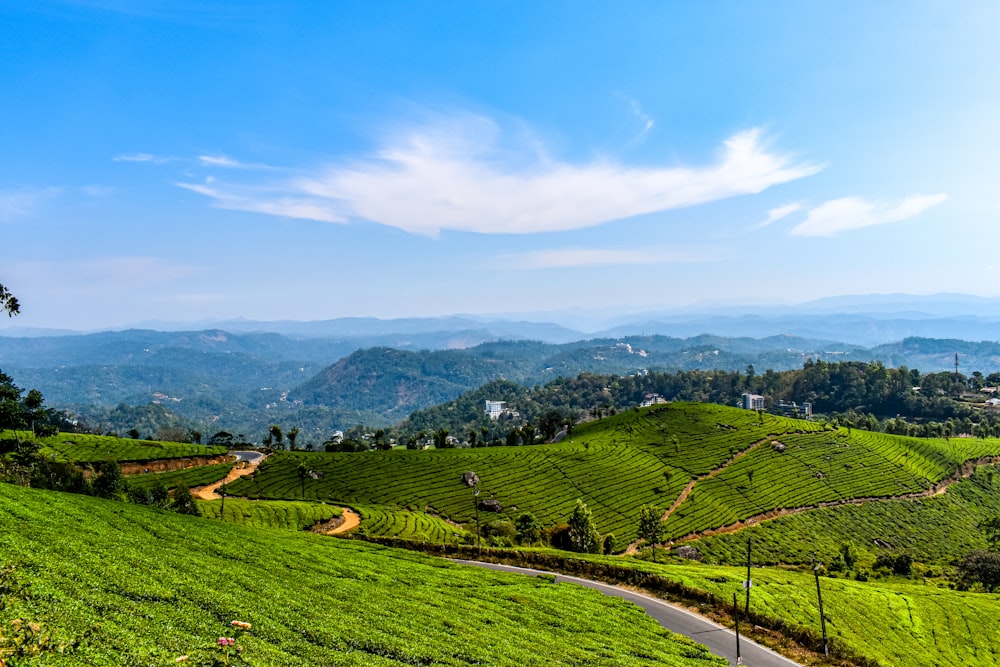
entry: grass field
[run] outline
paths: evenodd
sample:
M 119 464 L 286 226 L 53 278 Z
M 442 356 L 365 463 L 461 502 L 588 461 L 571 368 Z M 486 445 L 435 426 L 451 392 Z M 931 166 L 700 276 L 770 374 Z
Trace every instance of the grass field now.
M 586 665 L 695 667 L 726 664 L 688 641 L 670 634 L 632 605 L 579 587 L 464 567 L 417 554 L 306 533 L 253 529 L 134 505 L 0 484 L 0 555 L 5 607 L 0 611 L 1 649 L 10 648 L 27 619 L 53 647 L 69 647 L 69 653 L 50 652 L 16 660 L 17 665 L 163 666 L 186 654 L 197 664 L 208 664 L 203 655 L 219 651 L 217 639 L 234 635 L 233 619 L 253 624 L 250 632 L 236 640 L 247 666 L 479 665 L 512 666 Z

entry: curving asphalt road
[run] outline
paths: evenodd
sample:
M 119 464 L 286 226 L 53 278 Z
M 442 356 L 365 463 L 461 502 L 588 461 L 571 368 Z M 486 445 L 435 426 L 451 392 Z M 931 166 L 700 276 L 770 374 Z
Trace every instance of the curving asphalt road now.
M 556 581 L 574 583 L 598 590 L 606 595 L 619 597 L 637 604 L 665 628 L 688 637 L 708 647 L 713 654 L 724 657 L 734 666 L 740 664 L 747 667 L 800 667 L 799 663 L 794 662 L 741 636 L 740 643 L 741 663 L 737 662 L 735 633 L 691 612 L 657 598 L 598 582 L 556 573 Z M 491 563 L 454 559 L 454 562 L 508 572 L 519 573 L 536 576 L 540 574 L 555 574 L 541 570 Z
M 263 453 L 255 451 L 230 451 L 229 453 L 236 456 L 237 461 L 244 461 L 252 464 L 256 462 L 260 462 L 265 456 Z

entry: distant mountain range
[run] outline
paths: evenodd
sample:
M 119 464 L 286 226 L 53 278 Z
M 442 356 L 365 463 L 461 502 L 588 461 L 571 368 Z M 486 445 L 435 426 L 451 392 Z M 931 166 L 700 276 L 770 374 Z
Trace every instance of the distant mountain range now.
M 744 370 L 752 363 L 758 371 L 799 368 L 806 359 L 880 361 L 928 371 L 953 369 L 956 352 L 963 372 L 1000 372 L 1000 343 L 914 338 L 870 347 L 786 334 L 762 337 L 627 335 L 560 342 L 503 339 L 491 328 L 451 330 L 440 321 L 406 320 L 403 333 L 391 332 L 393 322 L 365 321 L 357 325 L 366 335 L 336 337 L 292 336 L 273 333 L 236 333 L 218 329 L 184 332 L 135 330 L 43 337 L 0 338 L 0 366 L 20 387 L 41 389 L 50 406 L 68 408 L 91 422 L 118 429 L 129 413 L 118 408 L 112 421 L 110 410 L 121 404 L 140 406 L 159 404 L 207 434 L 222 429 L 259 439 L 272 423 L 301 428 L 304 438 L 322 439 L 333 431 L 362 423 L 374 426 L 395 424 L 416 410 L 445 402 L 498 378 L 530 386 L 583 373 L 626 375 L 651 370 Z M 557 327 L 535 327 L 534 332 L 557 333 Z M 452 318 L 452 327 L 469 323 L 462 318 Z
M 403 319 L 343 318 L 320 321 L 265 321 L 242 319 L 178 323 L 158 322 L 138 323 L 131 328 L 167 332 L 219 330 L 235 333 L 275 333 L 296 339 L 330 339 L 339 342 L 344 353 L 365 347 L 382 346 L 403 349 L 460 349 L 495 340 L 536 340 L 551 343 L 566 343 L 587 339 L 647 335 L 687 338 L 704 334 L 720 336 L 762 338 L 784 334 L 869 347 L 894 342 L 913 337 L 1000 341 L 1000 299 L 957 294 L 919 295 L 891 294 L 831 297 L 794 305 L 701 304 L 696 307 L 658 311 L 630 312 L 568 310 L 488 316 L 468 315 Z M 0 337 L 46 337 L 78 334 L 82 332 L 19 328 L 16 319 L 0 330 Z

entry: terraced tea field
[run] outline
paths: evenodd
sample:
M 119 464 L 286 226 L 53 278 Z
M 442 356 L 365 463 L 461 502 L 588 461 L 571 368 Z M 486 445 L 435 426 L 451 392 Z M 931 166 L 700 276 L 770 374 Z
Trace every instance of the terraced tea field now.
M 635 540 L 639 508 L 646 504 L 665 509 L 682 500 L 665 522 L 670 536 L 675 538 L 722 526 L 779 509 L 812 506 L 825 502 L 925 493 L 967 460 L 1000 453 L 1000 439 L 928 440 L 829 428 L 819 424 L 708 404 L 672 404 L 628 412 L 578 427 L 569 439 L 559 444 L 517 447 L 333 454 L 277 453 L 261 466 L 257 481 L 245 479 L 232 483 L 231 493 L 277 499 L 299 499 L 427 512 L 464 525 L 475 517 L 472 492 L 459 481 L 465 471 L 475 471 L 481 479 L 481 499 L 494 498 L 502 504 L 506 519 L 528 510 L 547 526 L 566 520 L 579 497 L 587 503 L 602 534 L 613 533 L 620 545 Z M 301 478 L 300 463 L 317 474 Z
M 233 468 L 235 464 L 229 463 L 195 467 L 159 473 L 148 473 L 128 476 L 128 482 L 130 486 L 149 489 L 160 483 L 169 490 L 175 488 L 182 482 L 190 488 L 210 484 L 223 479 Z
M 788 434 L 773 444 L 759 447 L 712 475 L 698 481 L 689 496 L 666 521 L 668 537 L 677 538 L 700 531 L 726 526 L 751 517 L 780 509 L 807 507 L 825 503 L 867 498 L 884 498 L 929 492 L 932 486 L 956 471 L 963 461 L 1000 453 L 1000 439 L 918 439 L 854 430 L 850 433 L 842 429 L 808 434 Z
M 754 561 L 763 564 L 790 563 L 810 563 L 815 553 L 821 561 L 830 562 L 844 544 L 850 544 L 863 566 L 868 568 L 879 554 L 904 553 L 923 563 L 946 564 L 974 550 L 986 549 L 988 545 L 981 524 L 1000 514 L 1000 470 L 995 466 L 986 466 L 977 470 L 970 478 L 950 486 L 945 494 L 926 498 L 886 501 L 817 509 L 764 522 L 733 533 L 705 537 L 689 543 L 710 560 L 734 564 L 744 561 L 747 536 L 752 536 Z
M 664 630 L 636 607 L 589 590 L 539 579 L 483 571 L 408 552 L 306 533 L 254 529 L 129 504 L 0 484 L 0 560 L 6 589 L 0 623 L 5 637 L 11 637 L 13 619 L 30 619 L 58 647 L 69 650 L 21 659 L 15 664 L 64 666 L 166 665 L 185 655 L 202 665 L 219 652 L 218 638 L 234 636 L 233 620 L 250 623 L 252 628 L 236 641 L 246 665 L 257 667 L 452 665 L 480 664 L 501 667 L 547 667 L 554 664 L 636 667 L 654 664 L 669 667 L 724 667 L 725 661 Z
M 137 462 L 198 456 L 216 456 L 228 453 L 225 447 L 211 447 L 186 443 L 138 440 L 87 434 L 61 433 L 53 436 L 37 439 L 43 446 L 42 453 L 52 456 L 61 461 L 69 461 L 82 463 L 111 461 L 128 462 Z
M 343 514 L 340 508 L 322 504 L 293 501 L 254 501 L 235 498 L 226 498 L 224 504 L 222 500 L 196 501 L 196 505 L 203 517 L 255 528 L 274 528 L 299 531 L 307 529 L 322 521 L 327 521 Z
M 357 505 L 352 508 L 361 516 L 361 532 L 378 536 L 393 537 L 432 542 L 447 542 L 466 533 L 464 528 L 449 523 L 443 519 L 425 512 L 402 510 L 392 507 L 384 507 L 365 505 Z

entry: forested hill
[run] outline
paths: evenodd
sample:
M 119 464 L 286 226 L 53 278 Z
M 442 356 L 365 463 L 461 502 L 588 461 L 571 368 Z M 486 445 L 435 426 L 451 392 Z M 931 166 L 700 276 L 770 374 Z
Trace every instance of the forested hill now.
M 41 390 L 50 406 L 67 408 L 92 426 L 120 433 L 136 427 L 149 437 L 156 434 L 159 413 L 172 429 L 183 426 L 206 434 L 225 429 L 253 440 L 262 438 L 272 423 L 302 429 L 303 441 L 321 442 L 332 432 L 358 425 L 393 426 L 413 411 L 446 402 L 493 381 L 505 380 L 527 388 L 586 373 L 611 376 L 627 376 L 651 372 L 710 371 L 746 372 L 748 366 L 776 371 L 800 369 L 806 361 L 884 360 L 886 366 L 906 366 L 924 371 L 954 370 L 954 355 L 959 353 L 962 373 L 1000 371 L 1000 344 L 914 338 L 872 349 L 783 335 L 761 338 L 638 336 L 596 339 L 561 344 L 529 341 L 492 341 L 461 349 L 415 349 L 419 337 L 395 336 L 395 344 L 359 349 L 359 339 L 295 339 L 272 333 L 240 334 L 213 330 L 198 332 L 129 331 L 78 336 L 0 339 L 0 366 L 20 386 Z M 696 400 L 719 393 L 703 390 L 690 397 Z M 437 339 L 437 344 L 455 344 L 455 337 Z M 130 420 L 137 407 L 144 412 Z M 791 400 L 807 400 L 796 394 Z
M 471 444 L 532 442 L 522 436 L 527 428 L 530 438 L 550 439 L 564 425 L 629 409 L 653 399 L 738 405 L 744 393 L 763 395 L 769 408 L 780 402 L 810 403 L 814 411 L 842 424 L 906 435 L 948 436 L 953 435 L 1000 436 L 1000 412 L 987 404 L 990 388 L 1000 387 L 1000 372 L 984 375 L 976 370 L 969 376 L 946 371 L 926 373 L 904 367 L 889 368 L 880 362 L 830 362 L 809 360 L 799 369 L 784 371 L 696 371 L 658 372 L 628 376 L 584 374 L 555 380 L 543 386 L 528 387 L 505 381 L 494 382 L 466 393 L 447 403 L 418 411 L 398 426 L 395 436 L 404 442 L 442 429 Z M 484 413 L 484 401 L 504 401 L 509 412 L 494 420 Z M 507 440 L 517 429 L 522 432 Z

